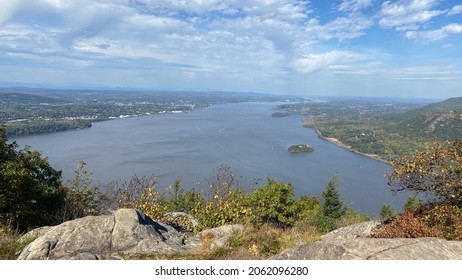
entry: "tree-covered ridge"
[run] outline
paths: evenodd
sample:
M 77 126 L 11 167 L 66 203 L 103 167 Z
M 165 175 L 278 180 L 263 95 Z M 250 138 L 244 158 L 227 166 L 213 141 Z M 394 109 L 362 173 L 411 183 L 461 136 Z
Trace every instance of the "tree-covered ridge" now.
M 390 116 L 389 121 L 395 123 L 390 125 L 390 130 L 399 131 L 405 136 L 417 138 L 422 141 L 443 141 L 454 140 L 460 138 L 462 131 L 462 98 L 451 98 L 440 102 L 430 104 L 421 108 Z
M 328 102 L 309 102 L 279 106 L 279 108 L 291 114 L 299 114 L 307 116 L 304 125 L 316 129 L 320 135 L 334 142 L 341 143 L 349 149 L 366 154 L 375 155 L 387 161 L 401 155 L 410 155 L 415 151 L 423 148 L 427 142 L 438 141 L 445 141 L 458 139 L 462 134 L 462 98 L 452 98 L 442 102 L 434 103 L 424 106 L 422 104 L 392 100 L 352 99 L 335 99 Z

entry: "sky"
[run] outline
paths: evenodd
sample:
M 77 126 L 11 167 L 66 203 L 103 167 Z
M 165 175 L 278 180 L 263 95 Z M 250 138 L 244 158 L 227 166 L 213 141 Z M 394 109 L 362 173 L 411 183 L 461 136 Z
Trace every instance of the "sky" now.
M 0 0 L 0 85 L 40 84 L 48 86 L 102 88 L 128 88 L 162 90 L 221 91 L 254 92 L 308 96 L 319 95 L 383 96 L 438 98 L 462 96 L 462 1 L 416 0 L 383 1 L 371 0 L 312 1 L 262 0 Z

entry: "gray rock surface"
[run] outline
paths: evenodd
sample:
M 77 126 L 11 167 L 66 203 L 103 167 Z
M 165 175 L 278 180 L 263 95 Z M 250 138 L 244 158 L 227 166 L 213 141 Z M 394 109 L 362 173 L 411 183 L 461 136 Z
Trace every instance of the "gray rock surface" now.
M 462 260 L 462 242 L 445 240 L 436 238 L 422 238 L 412 239 L 402 238 L 392 239 L 370 238 L 371 231 L 381 223 L 371 221 L 350 226 L 338 229 L 323 236 L 321 241 L 319 241 L 298 246 L 271 257 L 271 259 L 278 260 Z
M 226 225 L 215 228 L 204 230 L 197 235 L 204 241 L 204 244 L 208 244 L 209 250 L 214 250 L 218 248 L 223 247 L 228 245 L 231 238 L 237 234 L 244 232 L 244 226 L 239 224 L 235 225 Z
M 404 239 L 406 238 L 392 239 L 362 238 L 322 241 L 312 243 L 299 246 L 293 249 L 288 250 L 271 258 L 277 260 L 462 260 L 462 243 L 457 241 L 450 241 L 434 238 Z
M 193 232 L 197 229 L 198 225 L 199 225 L 196 219 L 192 216 L 186 213 L 182 212 L 169 212 L 164 215 L 164 218 L 168 220 L 170 222 L 167 222 L 169 225 L 180 231 L 184 231 Z
M 326 234 L 321 237 L 322 240 L 328 240 L 343 239 L 363 237 L 371 237 L 372 231 L 382 224 L 380 221 L 374 220 L 376 221 L 369 221 L 351 225 L 349 226 L 340 228 Z
M 99 216 L 90 216 L 66 222 L 56 226 L 33 231 L 29 236 L 33 237 L 38 236 L 34 241 L 24 248 L 18 259 L 22 260 L 33 259 L 121 259 L 125 256 L 158 255 L 198 254 L 203 248 L 206 241 L 208 246 L 212 244 L 213 250 L 221 246 L 225 246 L 227 241 L 244 227 L 238 225 L 221 227 L 217 229 L 210 229 L 210 234 L 203 235 L 203 231 L 196 236 L 188 237 L 184 234 L 167 225 L 153 220 L 139 211 L 131 209 L 119 209 L 111 215 Z M 212 237 L 204 242 L 203 236 Z
M 46 226 L 42 227 L 36 228 L 28 232 L 20 237 L 19 242 L 29 242 L 33 240 L 34 240 L 40 236 L 44 235 L 47 232 L 53 228 L 50 226 Z
M 170 226 L 156 222 L 146 216 L 142 212 L 131 209 L 119 209 L 113 215 L 101 216 L 91 216 L 66 222 L 50 228 L 26 247 L 21 253 L 18 259 L 87 259 L 118 258 L 119 254 L 133 255 L 138 254 L 168 254 L 181 253 L 189 251 L 185 238 Z

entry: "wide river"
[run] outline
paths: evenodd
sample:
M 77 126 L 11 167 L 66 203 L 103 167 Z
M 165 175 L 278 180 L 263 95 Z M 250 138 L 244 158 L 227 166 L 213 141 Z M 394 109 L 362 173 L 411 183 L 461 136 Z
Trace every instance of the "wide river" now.
M 397 210 L 401 210 L 407 195 L 392 195 L 386 184 L 384 173 L 391 170 L 390 166 L 372 159 L 350 152 L 318 137 L 314 130 L 302 127 L 302 116 L 294 116 L 279 118 L 270 117 L 276 103 L 239 103 L 215 105 L 202 110 L 185 113 L 143 116 L 96 123 L 88 129 L 42 135 L 22 137 L 14 139 L 20 146 L 29 145 L 32 149 L 42 151 L 55 169 L 63 170 L 63 179 L 70 179 L 79 161 L 84 160 L 95 181 L 103 185 L 116 180 L 126 181 L 134 175 L 143 176 L 156 175 L 162 189 L 172 183 L 177 177 L 181 178 L 183 187 L 187 189 L 198 182 L 203 182 L 211 177 L 215 169 L 223 164 L 229 166 L 234 173 L 249 182 L 254 179 L 260 180 L 258 186 L 264 186 L 267 177 L 283 182 L 291 182 L 297 195 L 320 196 L 332 176 L 337 175 L 337 185 L 347 204 L 363 213 L 368 213 L 375 217 L 384 203 L 390 204 Z M 292 145 L 305 143 L 314 146 L 315 152 L 289 155 L 287 148 Z

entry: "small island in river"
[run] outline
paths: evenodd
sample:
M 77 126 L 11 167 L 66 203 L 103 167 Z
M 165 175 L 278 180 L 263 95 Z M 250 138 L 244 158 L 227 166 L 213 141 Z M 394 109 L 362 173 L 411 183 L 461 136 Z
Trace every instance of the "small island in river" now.
M 311 152 L 315 150 L 309 145 L 307 144 L 299 144 L 297 145 L 293 145 L 288 148 L 288 152 L 291 153 L 296 153 Z

